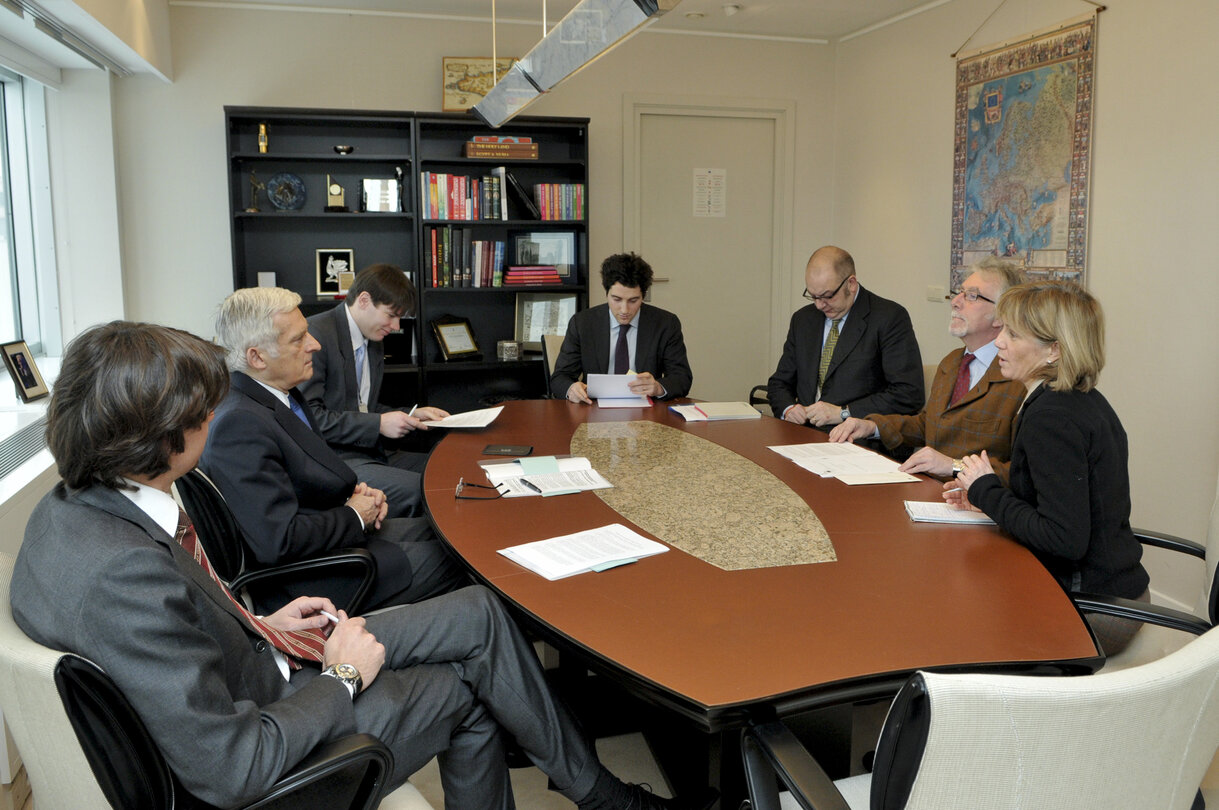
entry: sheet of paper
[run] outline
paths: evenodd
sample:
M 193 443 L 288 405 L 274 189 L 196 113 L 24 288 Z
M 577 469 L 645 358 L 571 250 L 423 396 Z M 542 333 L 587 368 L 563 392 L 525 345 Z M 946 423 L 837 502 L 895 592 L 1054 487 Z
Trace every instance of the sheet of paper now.
M 893 483 L 919 479 L 897 471 L 900 463 L 860 446 L 848 443 L 819 442 L 769 447 L 774 451 L 804 468 L 822 477 L 837 477 L 848 483 Z M 843 476 L 868 476 L 891 473 L 898 475 L 883 479 L 846 481 Z
M 969 510 L 959 510 L 942 501 L 904 501 L 905 508 L 911 519 L 917 522 L 927 522 L 986 525 L 996 525 L 985 513 Z
M 588 396 L 593 399 L 606 398 L 637 398 L 639 395 L 633 393 L 629 388 L 629 383 L 636 379 L 637 374 L 588 374 L 586 382 Z
M 649 397 L 640 395 L 632 395 L 628 397 L 600 398 L 596 400 L 599 408 L 629 408 L 648 407 L 652 405 L 652 401 Z
M 527 473 L 521 462 L 529 460 L 534 457 L 509 461 L 483 461 L 478 464 L 483 468 L 491 484 L 498 484 L 511 478 L 518 478 Z M 554 471 L 567 472 L 592 469 L 591 463 L 586 457 L 570 456 L 552 456 L 558 466 L 554 469 L 542 468 L 541 473 Z
M 593 469 L 564 472 L 556 472 L 540 474 L 528 474 L 521 477 L 527 489 L 531 483 L 540 492 L 530 493 L 545 496 L 563 494 L 600 489 L 612 488 L 612 484 Z
M 895 470 L 887 472 L 861 473 L 840 473 L 836 475 L 839 480 L 848 485 L 859 485 L 892 483 L 915 482 L 921 480 L 913 475 Z
M 611 525 L 498 550 L 501 554 L 552 581 L 588 571 L 607 564 L 639 559 L 668 551 L 668 547 L 647 538 L 620 524 Z
M 503 405 L 491 408 L 471 411 L 451 415 L 440 420 L 432 421 L 426 423 L 428 427 L 463 428 L 480 428 L 490 425 L 498 416 L 503 409 Z
M 745 419 L 761 419 L 761 413 L 747 403 L 741 402 L 701 402 L 695 404 L 670 406 L 671 410 L 679 414 L 687 421 L 711 421 Z

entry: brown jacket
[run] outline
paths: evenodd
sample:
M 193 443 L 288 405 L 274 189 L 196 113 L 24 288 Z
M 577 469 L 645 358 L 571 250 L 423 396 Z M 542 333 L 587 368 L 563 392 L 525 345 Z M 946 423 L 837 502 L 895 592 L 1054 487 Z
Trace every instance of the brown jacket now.
M 865 417 L 877 425 L 881 441 L 891 450 L 903 444 L 915 448 L 927 446 L 953 458 L 986 450 L 995 471 L 1006 486 L 1008 479 L 1014 422 L 1025 395 L 1025 387 L 1019 382 L 1002 378 L 997 360 L 993 361 L 977 384 L 953 407 L 947 407 L 965 349 L 957 348 L 942 360 L 933 379 L 927 403 L 917 415 L 887 415 L 873 414 Z

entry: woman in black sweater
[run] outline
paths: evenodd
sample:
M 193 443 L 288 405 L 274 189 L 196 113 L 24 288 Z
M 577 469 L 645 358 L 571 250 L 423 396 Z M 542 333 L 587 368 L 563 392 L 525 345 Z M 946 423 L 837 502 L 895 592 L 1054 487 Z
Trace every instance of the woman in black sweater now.
M 946 484 L 946 500 L 963 508 L 973 505 L 1034 552 L 1065 589 L 1147 600 L 1149 579 L 1140 562 L 1141 546 L 1131 531 L 1127 436 L 1116 414 L 1094 385 L 1104 364 L 1104 326 L 1100 304 L 1077 283 L 1030 282 L 1007 290 L 998 303 L 997 316 L 1004 326 L 995 342 L 1002 376 L 1024 382 L 1028 393 L 1018 417 L 1012 452 L 1010 488 L 1002 486 L 984 454 L 965 457 L 957 482 Z M 1091 614 L 1088 619 L 1106 655 L 1125 647 L 1138 625 Z

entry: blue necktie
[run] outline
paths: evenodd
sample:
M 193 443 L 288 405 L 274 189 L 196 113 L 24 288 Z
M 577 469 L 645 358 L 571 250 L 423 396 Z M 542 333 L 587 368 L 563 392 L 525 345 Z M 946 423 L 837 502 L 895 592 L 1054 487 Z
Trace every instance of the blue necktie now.
M 355 366 L 356 372 L 357 392 L 361 388 L 363 376 L 364 362 L 366 351 L 366 345 L 362 344 L 356 348 L 355 357 Z
M 299 403 L 290 395 L 288 398 L 290 410 L 308 427 L 312 430 L 312 426 L 308 418 Z

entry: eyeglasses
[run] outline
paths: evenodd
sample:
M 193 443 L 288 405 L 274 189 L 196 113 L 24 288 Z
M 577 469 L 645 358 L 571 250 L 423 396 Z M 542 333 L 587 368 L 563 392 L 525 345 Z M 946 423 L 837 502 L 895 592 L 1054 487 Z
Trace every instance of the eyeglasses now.
M 848 274 L 832 292 L 822 295 L 814 295 L 806 288 L 801 295 L 806 299 L 814 302 L 821 301 L 827 301 L 834 298 L 851 277 Z
M 995 305 L 996 301 L 983 295 L 976 288 L 959 288 L 950 291 L 948 298 L 950 300 L 962 294 L 968 302 L 974 302 L 980 299 Z
M 459 499 L 482 500 L 490 500 L 503 497 L 504 493 L 495 486 L 491 486 L 464 482 L 464 478 L 459 478 L 455 492 L 455 498 Z M 463 494 L 468 489 L 491 490 L 496 494 Z

